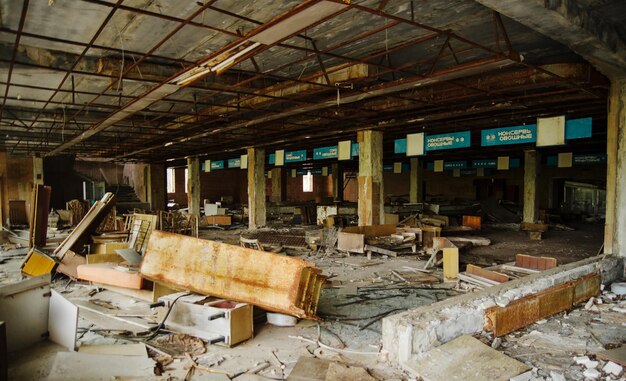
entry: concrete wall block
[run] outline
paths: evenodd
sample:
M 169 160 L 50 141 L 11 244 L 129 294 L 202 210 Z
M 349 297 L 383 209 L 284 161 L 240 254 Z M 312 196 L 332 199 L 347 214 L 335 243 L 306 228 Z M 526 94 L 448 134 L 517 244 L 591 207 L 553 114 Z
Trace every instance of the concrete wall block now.
M 485 321 L 485 309 L 499 304 L 504 305 L 518 299 L 582 277 L 589 274 L 600 273 L 604 284 L 620 279 L 624 268 L 623 259 L 612 256 L 598 256 L 508 282 L 477 292 L 458 296 L 436 303 L 387 317 L 383 319 L 383 348 L 388 352 L 389 360 L 402 364 L 415 354 L 424 352 L 464 334 L 478 333 L 482 331 Z

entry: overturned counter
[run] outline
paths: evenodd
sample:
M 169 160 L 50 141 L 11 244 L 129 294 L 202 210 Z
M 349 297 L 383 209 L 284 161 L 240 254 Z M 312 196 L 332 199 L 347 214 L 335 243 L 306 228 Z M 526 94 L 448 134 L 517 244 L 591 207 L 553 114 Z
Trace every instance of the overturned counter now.
M 283 313 L 303 318 L 315 319 L 321 287 L 326 279 L 312 262 L 257 250 L 155 230 L 150 237 L 140 270 L 142 276 L 151 280 L 166 283 L 181 289 L 242 302 L 247 302 L 271 311 Z

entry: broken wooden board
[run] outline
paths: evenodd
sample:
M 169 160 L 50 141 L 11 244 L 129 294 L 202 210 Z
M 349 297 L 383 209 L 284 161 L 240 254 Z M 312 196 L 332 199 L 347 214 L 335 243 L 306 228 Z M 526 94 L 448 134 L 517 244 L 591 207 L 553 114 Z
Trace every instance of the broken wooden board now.
M 550 257 L 539 257 L 522 254 L 517 254 L 516 257 L 515 266 L 536 270 L 546 270 L 551 269 L 557 267 L 557 259 Z
M 160 297 L 179 291 L 169 287 L 157 282 L 152 282 L 152 289 L 134 289 L 110 285 L 106 285 L 101 283 L 93 282 L 93 284 L 101 288 L 105 289 L 124 295 L 129 296 L 134 298 L 152 303 L 157 302 Z
M 469 335 L 464 335 L 422 354 L 413 356 L 403 364 L 405 369 L 427 381 L 509 381 L 513 377 L 529 370 L 528 366 L 495 350 Z
M 48 381 L 107 381 L 117 376 L 127 376 L 137 377 L 154 375 L 154 368 L 156 364 L 152 359 L 135 356 L 113 355 L 104 355 L 76 352 L 58 352 L 48 378 Z
M 51 295 L 49 307 L 48 327 L 49 337 L 50 340 L 74 352 L 76 346 L 76 342 L 78 321 L 78 307 L 66 299 L 59 293 L 55 290 L 51 290 Z
M 509 281 L 509 277 L 507 275 L 497 272 L 481 268 L 472 264 L 468 264 L 466 271 L 469 274 L 476 275 L 499 283 L 503 283 Z
M 527 326 L 542 319 L 571 308 L 575 304 L 585 301 L 600 292 L 600 276 L 596 274 L 591 274 L 575 280 L 555 286 L 538 293 L 527 296 L 512 302 L 505 307 L 496 306 L 489 308 L 485 311 L 486 320 L 485 331 L 494 331 L 494 336 L 498 337 Z
M 481 216 L 473 216 L 465 215 L 463 216 L 462 217 L 462 226 L 466 226 L 471 228 L 475 230 L 481 230 L 481 220 L 482 220 Z
M 319 269 L 314 268 L 314 263 L 295 258 L 257 250 L 165 232 L 157 231 L 152 232 L 140 270 L 142 276 L 155 281 L 164 283 L 205 295 L 211 295 L 230 300 L 235 300 L 252 304 L 274 312 L 279 312 L 303 318 L 315 318 L 321 287 L 326 278 Z
M 626 346 L 621 346 L 615 349 L 607 350 L 603 351 L 596 354 L 596 358 L 607 361 L 611 361 L 618 364 L 622 366 L 626 366 Z
M 103 196 L 101 200 L 95 202 L 91 208 L 70 234 L 66 238 L 57 248 L 54 252 L 55 255 L 62 259 L 70 250 L 81 252 L 85 244 L 88 243 L 91 238 L 91 234 L 93 234 L 115 205 L 115 195 L 108 192 Z

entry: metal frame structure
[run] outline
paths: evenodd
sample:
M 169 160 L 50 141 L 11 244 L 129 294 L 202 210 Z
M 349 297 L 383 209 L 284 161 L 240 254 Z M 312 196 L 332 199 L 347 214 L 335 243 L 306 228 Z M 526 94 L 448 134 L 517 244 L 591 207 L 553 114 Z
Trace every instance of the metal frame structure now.
M 219 0 L 207 1 L 183 18 L 125 5 L 123 1 L 81 0 L 109 11 L 89 41 L 72 40 L 35 33 L 24 28 L 28 20 L 29 0 L 24 0 L 17 30 L 0 26 L 0 35 L 15 36 L 11 58 L 0 58 L 0 64 L 8 65 L 6 80 L 0 77 L 0 86 L 4 86 L 0 118 L 1 146 L 13 153 L 50 155 L 71 154 L 101 159 L 160 162 L 195 155 L 216 157 L 251 146 L 307 147 L 311 144 L 349 139 L 355 131 L 374 128 L 383 129 L 391 135 L 401 135 L 409 129 L 427 128 L 431 131 L 446 131 L 469 127 L 522 123 L 541 115 L 559 113 L 605 117 L 607 81 L 590 68 L 553 70 L 549 67 L 527 63 L 515 51 L 515 38 L 511 38 L 500 15 L 494 12 L 486 22 L 493 26 L 493 41 L 478 43 L 451 30 L 433 27 L 416 21 L 412 4 L 403 16 L 386 11 L 390 1 L 381 1 L 375 5 L 352 4 L 289 35 L 245 54 L 226 72 L 179 85 L 171 81 L 206 61 L 219 58 L 233 47 L 254 40 L 254 36 L 295 15 L 304 8 L 324 2 L 345 4 L 339 0 L 308 0 L 270 20 L 263 21 L 219 7 Z M 176 24 L 143 53 L 99 43 L 99 37 L 119 11 Z M 158 49 L 174 41 L 182 29 L 193 27 L 218 35 L 230 43 L 198 60 L 161 54 Z M 83 49 L 79 55 L 69 55 L 65 65 L 36 63 L 20 52 L 24 38 Z M 14 71 L 20 69 L 43 70 L 64 74 L 57 87 L 15 82 Z M 364 18 L 373 23 L 345 36 L 339 33 L 326 40 L 311 38 L 309 31 L 321 36 L 325 30 L 334 30 L 341 17 Z M 207 10 L 249 25 L 248 33 L 215 26 L 199 19 Z M 332 83 L 333 74 L 356 65 L 368 66 L 368 75 L 339 83 Z M 76 88 L 77 82 L 105 81 L 106 85 Z M 17 89 L 37 96 L 13 95 Z M 134 91 L 124 90 L 126 83 L 137 85 Z

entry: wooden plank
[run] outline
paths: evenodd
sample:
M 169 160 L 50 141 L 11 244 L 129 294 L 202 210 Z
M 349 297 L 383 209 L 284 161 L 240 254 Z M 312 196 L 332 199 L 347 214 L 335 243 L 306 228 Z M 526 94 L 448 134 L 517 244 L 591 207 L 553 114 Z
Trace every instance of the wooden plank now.
M 206 224 L 211 225 L 223 225 L 228 226 L 232 225 L 232 216 L 228 215 L 215 215 L 211 216 L 205 216 L 205 218 Z
M 114 286 L 134 289 L 138 290 L 143 288 L 144 282 L 138 271 L 128 268 L 121 269 L 119 265 L 112 263 L 96 263 L 94 264 L 85 264 L 77 266 L 77 278 L 83 280 L 105 284 L 109 284 Z
M 48 330 L 50 340 L 60 345 L 65 347 L 71 351 L 75 351 L 77 334 L 78 316 L 78 307 L 64 298 L 61 294 L 54 290 L 51 290 L 51 295 L 49 307 Z
M 599 274 L 591 274 L 569 282 L 555 286 L 538 293 L 530 295 L 514 301 L 505 307 L 491 307 L 485 311 L 486 321 L 485 330 L 489 331 L 493 331 L 495 336 L 502 336 L 506 334 L 529 325 L 539 320 L 571 308 L 578 301 L 584 301 L 583 295 L 586 296 L 599 293 Z M 580 294 L 575 298 L 577 288 Z
M 525 372 L 530 369 L 527 365 L 511 358 L 497 351 L 468 335 L 464 335 L 422 354 L 414 356 L 403 364 L 413 375 L 421 377 L 425 381 L 449 381 L 453 380 L 474 381 L 507 381 L 511 378 Z
M 505 274 L 500 273 L 481 268 L 472 264 L 468 264 L 466 270 L 467 273 L 479 276 L 485 278 L 489 279 L 496 282 L 501 283 L 509 281 L 509 277 Z
M 83 246 L 89 241 L 91 236 L 113 208 L 115 204 L 115 196 L 111 193 L 106 193 L 101 200 L 95 202 L 91 208 L 75 228 L 53 253 L 62 259 L 69 250 L 74 250 L 78 252 L 82 251 Z
M 215 296 L 226 299 L 250 303 L 271 311 L 280 312 L 304 318 L 314 318 L 306 306 L 316 306 L 319 298 L 319 287 L 306 288 L 310 279 L 322 283 L 325 278 L 319 269 L 314 269 L 314 263 L 300 259 L 252 249 L 165 232 L 156 230 L 152 234 L 140 269 L 142 276 L 154 281 L 161 282 L 202 294 Z

